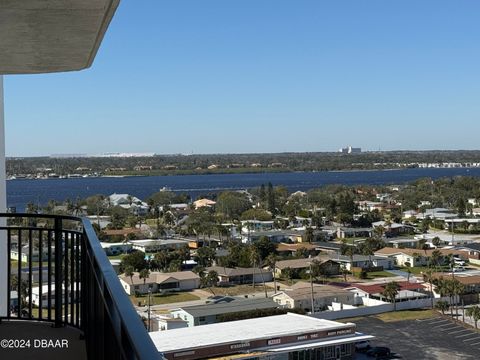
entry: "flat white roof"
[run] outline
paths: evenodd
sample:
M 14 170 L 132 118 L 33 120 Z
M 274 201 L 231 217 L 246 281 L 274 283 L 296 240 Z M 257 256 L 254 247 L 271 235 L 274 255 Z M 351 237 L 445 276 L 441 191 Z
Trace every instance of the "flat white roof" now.
M 290 313 L 282 315 L 259 318 L 220 323 L 163 331 L 151 332 L 150 335 L 159 352 L 168 352 L 201 347 L 240 342 L 249 341 L 260 339 L 307 333 L 348 327 L 354 325 L 350 323 L 345 324 L 323 319 L 319 319 L 307 316 Z

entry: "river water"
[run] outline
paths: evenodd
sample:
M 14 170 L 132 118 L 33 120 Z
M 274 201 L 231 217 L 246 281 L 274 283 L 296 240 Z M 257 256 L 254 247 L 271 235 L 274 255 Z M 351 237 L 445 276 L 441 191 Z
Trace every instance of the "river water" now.
M 22 179 L 8 180 L 7 185 L 7 202 L 9 207 L 16 207 L 17 211 L 22 211 L 27 203 L 31 202 L 40 205 L 44 205 L 51 199 L 64 202 L 67 198 L 74 200 L 96 194 L 128 193 L 144 200 L 150 195 L 163 187 L 169 188 L 173 191 L 188 193 L 194 198 L 204 194 L 226 190 L 236 190 L 252 188 L 270 182 L 274 185 L 284 185 L 291 191 L 303 191 L 329 184 L 357 185 L 362 184 L 376 185 L 387 184 L 402 184 L 424 177 L 430 177 L 434 179 L 461 175 L 468 176 L 480 176 L 480 168 L 452 168 L 450 169 L 408 169 L 385 171 L 355 171 L 268 173 L 238 174 L 192 175 L 170 176 L 133 177 L 114 178 L 110 177 L 61 179 L 46 179 L 38 180 Z

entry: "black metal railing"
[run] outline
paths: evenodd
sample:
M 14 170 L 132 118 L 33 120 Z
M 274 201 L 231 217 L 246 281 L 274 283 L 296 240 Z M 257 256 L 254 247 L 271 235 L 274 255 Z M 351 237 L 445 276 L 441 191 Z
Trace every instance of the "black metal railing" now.
M 6 317 L 1 319 L 50 322 L 55 327 L 71 326 L 80 329 L 85 339 L 88 359 L 133 359 L 146 360 L 161 359 L 158 352 L 128 297 L 122 287 L 89 221 L 78 217 L 37 214 L 12 214 L 0 213 L 0 241 L 7 241 L 8 262 L 7 266 L 8 280 L 7 302 L 10 307 Z M 16 293 L 16 303 L 12 295 Z

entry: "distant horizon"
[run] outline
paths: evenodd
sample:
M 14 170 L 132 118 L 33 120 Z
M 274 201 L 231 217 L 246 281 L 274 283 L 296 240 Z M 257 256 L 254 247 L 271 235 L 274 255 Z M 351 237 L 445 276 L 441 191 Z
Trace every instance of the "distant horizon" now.
M 127 152 L 107 152 L 99 154 L 68 154 L 70 153 L 62 154 L 32 155 L 23 156 L 19 155 L 7 155 L 6 158 L 106 158 L 110 157 L 115 158 L 136 158 L 158 156 L 203 156 L 226 155 L 254 155 L 291 154 L 341 154 L 338 150 L 336 151 L 292 151 L 270 152 L 233 152 L 211 153 L 163 153 L 149 152 L 145 153 Z M 423 152 L 427 153 L 432 152 L 480 152 L 480 149 L 406 149 L 384 150 L 362 150 L 361 153 L 353 154 L 343 154 L 347 156 L 355 156 L 367 153 L 387 153 L 404 152 L 406 153 Z M 128 155 L 126 156 L 117 156 L 119 155 Z

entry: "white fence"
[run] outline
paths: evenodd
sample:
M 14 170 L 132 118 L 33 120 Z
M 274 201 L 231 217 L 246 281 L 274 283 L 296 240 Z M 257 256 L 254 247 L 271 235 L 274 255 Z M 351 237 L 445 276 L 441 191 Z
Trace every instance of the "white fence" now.
M 394 311 L 394 307 L 393 303 L 382 302 L 378 300 L 372 301 L 374 299 L 365 299 L 370 306 L 363 306 L 353 309 L 347 309 L 336 311 L 326 311 L 311 315 L 312 316 L 318 318 L 330 320 L 362 316 L 374 315 Z M 396 310 L 404 310 L 426 308 L 431 307 L 432 302 L 431 298 L 424 298 L 415 300 L 399 302 L 396 303 Z M 444 300 L 449 302 L 449 298 L 433 298 L 434 304 L 440 300 Z

